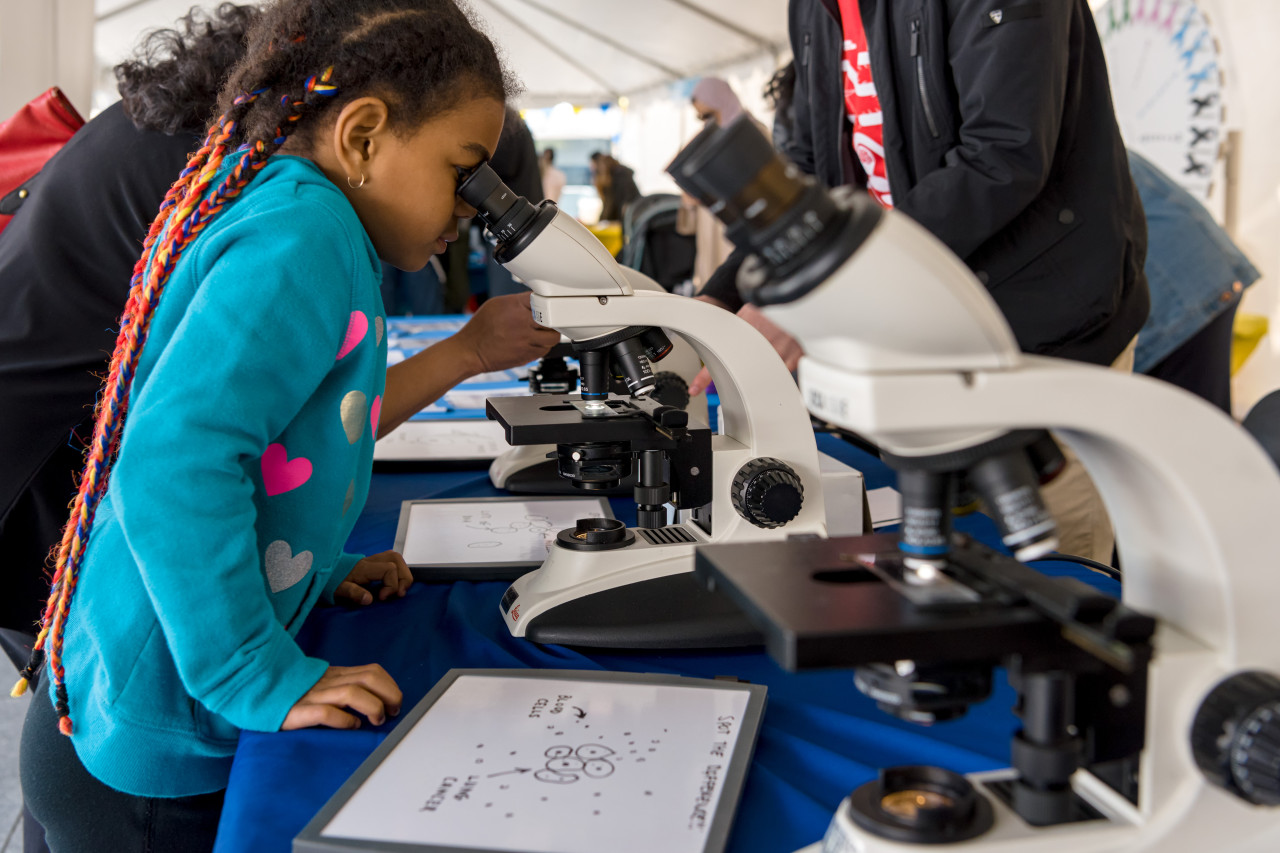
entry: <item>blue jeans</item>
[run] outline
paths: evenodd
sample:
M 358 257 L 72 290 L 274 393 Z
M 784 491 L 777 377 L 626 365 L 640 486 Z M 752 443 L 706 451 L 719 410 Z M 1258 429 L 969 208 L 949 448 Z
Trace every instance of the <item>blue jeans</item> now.
M 1142 202 L 1147 221 L 1148 245 L 1144 268 L 1150 292 L 1151 306 L 1149 317 L 1139 333 L 1134 369 L 1140 373 L 1149 373 L 1221 315 L 1236 307 L 1241 293 L 1261 275 L 1234 244 L 1201 203 L 1151 163 L 1132 151 L 1128 152 L 1131 172 Z M 1222 364 L 1221 352 L 1212 357 Z

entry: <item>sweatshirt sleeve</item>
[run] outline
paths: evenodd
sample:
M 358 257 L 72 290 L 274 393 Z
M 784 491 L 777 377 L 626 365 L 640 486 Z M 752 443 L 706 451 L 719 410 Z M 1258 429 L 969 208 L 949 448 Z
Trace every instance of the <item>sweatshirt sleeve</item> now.
M 327 604 L 335 604 L 335 591 L 351 572 L 364 555 L 344 553 L 344 552 L 335 566 L 321 594 L 321 601 Z
M 327 663 L 306 657 L 276 617 L 265 584 L 256 530 L 255 483 L 247 472 L 315 392 L 333 365 L 351 309 L 356 269 L 365 253 L 353 214 L 341 215 L 316 187 L 317 197 L 283 198 L 277 193 L 238 213 L 236 221 L 193 246 L 197 290 L 131 406 L 120 457 L 111 478 L 125 539 L 140 570 L 183 685 L 191 696 L 241 729 L 277 730 L 291 707 L 324 673 Z M 250 195 L 242 201 L 251 206 L 260 200 Z

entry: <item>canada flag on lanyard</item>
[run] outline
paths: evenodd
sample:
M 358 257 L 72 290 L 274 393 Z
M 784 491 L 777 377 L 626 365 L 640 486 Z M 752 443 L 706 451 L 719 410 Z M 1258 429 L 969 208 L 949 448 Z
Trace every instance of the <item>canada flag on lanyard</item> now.
M 868 178 L 868 190 L 872 197 L 884 207 L 893 207 L 883 144 L 883 119 L 880 104 L 872 76 L 866 37 L 856 0 L 839 0 L 844 35 L 842 71 L 846 116 L 853 126 L 852 142 L 855 154 Z

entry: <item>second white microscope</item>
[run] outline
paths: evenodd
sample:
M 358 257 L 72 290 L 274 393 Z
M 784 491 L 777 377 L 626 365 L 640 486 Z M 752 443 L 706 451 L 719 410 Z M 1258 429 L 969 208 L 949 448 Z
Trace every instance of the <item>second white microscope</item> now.
M 694 546 L 712 543 L 780 540 L 798 534 L 825 536 L 826 520 L 814 431 L 792 376 L 764 337 L 745 321 L 714 305 L 664 292 L 637 271 L 620 266 L 586 228 L 549 202 L 536 207 L 506 187 L 491 169 L 481 165 L 458 190 L 498 240 L 495 258 L 531 289 L 533 318 L 573 341 L 582 374 L 581 395 L 491 398 L 487 413 L 503 424 L 510 444 L 555 444 L 561 473 L 587 494 L 618 481 L 636 465 L 637 527 L 631 531 L 615 520 L 586 519 L 558 536 L 542 566 L 514 582 L 501 601 L 502 616 L 513 635 L 562 644 L 638 648 L 727 646 L 758 642 L 758 636 L 730 603 L 701 591 L 692 577 Z M 672 347 L 667 330 L 689 342 L 714 379 L 721 404 L 717 434 L 682 412 L 647 400 L 654 383 L 651 362 L 663 358 Z M 631 397 L 608 393 L 615 374 L 624 378 Z

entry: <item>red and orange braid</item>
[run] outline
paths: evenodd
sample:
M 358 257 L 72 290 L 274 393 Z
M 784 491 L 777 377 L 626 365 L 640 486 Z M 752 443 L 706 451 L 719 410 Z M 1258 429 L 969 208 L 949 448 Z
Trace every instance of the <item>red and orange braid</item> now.
M 122 430 L 137 363 L 164 286 L 185 249 L 224 207 L 241 193 L 292 132 L 312 96 L 331 97 L 338 89 L 329 83 L 333 69 L 306 79 L 302 99 L 282 101 L 289 111 L 270 143 L 259 140 L 240 148 L 244 153 L 220 185 L 205 197 L 225 158 L 229 139 L 233 137 L 237 123 L 265 88 L 236 97 L 233 107 L 219 119 L 166 196 L 144 242 L 144 250 L 134 270 L 119 333 L 106 380 L 96 408 L 94 434 L 86 453 L 85 465 L 58 552 L 51 590 L 32 655 L 11 695 L 22 696 L 42 665 L 46 643 L 50 643 L 48 662 L 53 673 L 60 732 L 72 735 L 62 656 L 64 631 L 83 553 L 88 542 L 96 509 L 104 491 Z

